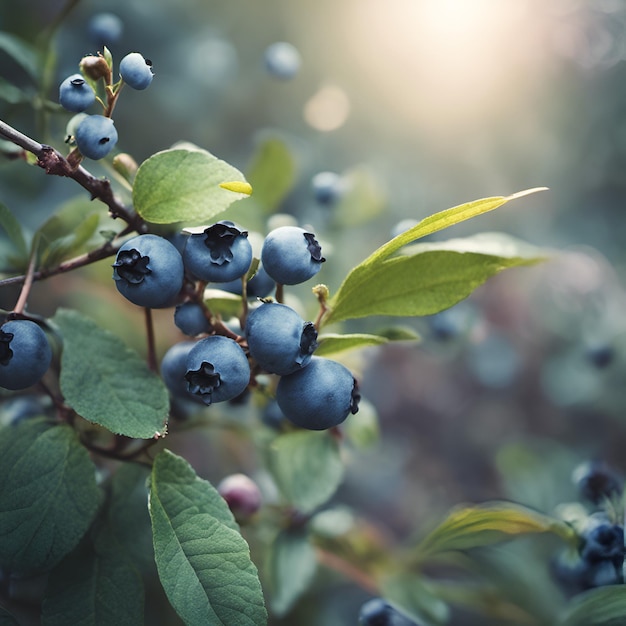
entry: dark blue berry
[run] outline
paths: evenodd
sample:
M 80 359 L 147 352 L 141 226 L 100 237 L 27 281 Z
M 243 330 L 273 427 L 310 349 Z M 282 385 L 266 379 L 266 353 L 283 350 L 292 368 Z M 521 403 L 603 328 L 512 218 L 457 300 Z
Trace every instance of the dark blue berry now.
M 184 269 L 181 256 L 175 246 L 162 237 L 151 234 L 144 234 L 132 238 L 123 244 L 119 250 L 114 265 L 113 278 L 119 292 L 130 301 L 137 305 L 152 308 L 161 308 L 172 306 L 182 288 L 184 276 Z
M 317 345 L 317 332 L 312 322 L 305 322 L 295 310 L 284 304 L 270 302 L 261 305 L 249 313 L 245 327 L 245 334 L 251 355 L 255 360 L 265 371 L 281 375 L 289 374 L 303 368 L 308 364 Z
M 76 145 L 83 156 L 95 160 L 101 159 L 108 155 L 117 143 L 118 135 L 112 119 L 99 115 L 90 115 L 81 120 L 76 129 L 75 136 Z
M 415 622 L 402 614 L 389 603 L 381 598 L 374 598 L 362 605 L 359 614 L 359 626 L 418 626 Z
M 276 401 L 287 419 L 298 426 L 312 430 L 323 430 L 339 425 L 350 415 L 357 412 L 360 398 L 356 381 L 350 371 L 340 363 L 326 358 L 313 356 L 307 366 L 291 374 L 281 377 L 276 388 Z
M 194 337 L 201 334 L 211 332 L 211 325 L 206 316 L 205 310 L 199 303 L 193 302 L 186 302 L 176 306 L 174 314 L 174 321 L 176 326 L 185 334 Z
M 623 488 L 623 481 L 619 475 L 605 463 L 601 461 L 592 461 L 583 463 L 576 468 L 573 473 L 573 480 L 582 498 L 596 504 L 600 504 L 604 499 L 621 495 Z
M 124 82 L 134 89 L 139 90 L 144 90 L 150 85 L 153 79 L 152 63 L 149 59 L 145 59 L 139 52 L 128 53 L 120 62 L 119 69 L 120 75 Z
M 342 179 L 337 173 L 328 171 L 323 171 L 318 173 L 312 178 L 311 185 L 313 196 L 318 203 L 325 206 L 329 206 L 335 204 L 340 198 L 343 192 L 342 185 Z
M 110 12 L 100 12 L 92 16 L 89 21 L 87 27 L 88 34 L 92 41 L 100 48 L 104 46 L 108 47 L 120 40 L 123 30 L 123 22 L 118 16 Z
M 59 102 L 66 110 L 77 113 L 85 110 L 95 102 L 96 96 L 94 90 L 86 81 L 82 75 L 77 73 L 68 77 L 60 84 L 59 91 Z
M 52 351 L 45 333 L 39 325 L 29 320 L 12 320 L 3 324 L 0 328 L 0 387 L 11 390 L 18 390 L 27 388 L 39 382 L 49 367 L 52 359 Z

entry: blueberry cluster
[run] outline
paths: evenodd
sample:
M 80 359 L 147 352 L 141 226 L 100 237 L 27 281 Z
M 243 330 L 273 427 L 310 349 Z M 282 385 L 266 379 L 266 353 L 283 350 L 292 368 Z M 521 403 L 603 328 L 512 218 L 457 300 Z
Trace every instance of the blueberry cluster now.
M 63 80 L 59 87 L 59 104 L 68 111 L 82 115 L 71 138 L 81 156 L 96 160 L 104 158 L 112 151 L 118 140 L 118 134 L 111 116 L 122 86 L 126 84 L 135 90 L 145 90 L 153 80 L 152 63 L 137 52 L 132 52 L 122 58 L 119 65 L 119 81 L 114 83 L 110 62 L 102 55 L 85 56 L 79 64 L 81 73 L 74 73 Z M 115 17 L 108 14 L 102 14 L 92 25 L 94 31 L 93 36 L 100 39 L 114 39 L 120 35 L 114 33 Z M 103 106 L 103 114 L 87 114 L 86 110 L 98 101 Z M 102 98 L 98 94 L 100 80 L 104 82 Z
M 373 598 L 362 605 L 359 614 L 358 626 L 418 626 L 415 622 L 407 617 L 396 609 L 388 602 L 381 598 Z
M 577 593 L 588 589 L 608 585 L 624 583 L 623 570 L 625 549 L 623 520 L 616 519 L 612 513 L 616 508 L 613 503 L 622 499 L 622 480 L 607 464 L 595 461 L 583 464 L 576 469 L 573 477 L 582 499 L 597 508 L 580 522 L 578 529 L 579 541 L 575 554 L 563 554 L 555 563 L 553 569 L 555 577 L 568 592 Z
M 315 234 L 294 226 L 283 226 L 270 231 L 263 241 L 258 270 L 248 283 L 247 278 L 254 257 L 247 232 L 232 222 L 224 220 L 186 233 L 183 245 L 178 247 L 166 238 L 153 234 L 142 234 L 131 238 L 120 247 L 113 265 L 113 278 L 118 291 L 134 305 L 150 308 L 175 307 L 174 323 L 185 335 L 194 338 L 174 345 L 165 354 L 161 363 L 163 379 L 174 397 L 190 399 L 207 405 L 236 399 L 246 391 L 252 379 L 261 373 L 274 375 L 275 386 L 271 390 L 282 415 L 299 427 L 316 430 L 328 429 L 341 423 L 358 409 L 359 396 L 357 383 L 351 372 L 339 362 L 314 355 L 317 345 L 317 330 L 313 322 L 304 320 L 291 306 L 269 299 L 252 306 L 240 329 L 227 328 L 221 321 L 213 318 L 201 296 L 204 284 L 211 283 L 232 290 L 237 282 L 241 294 L 245 285 L 252 287 L 246 290 L 248 298 L 262 292 L 264 298 L 278 285 L 292 285 L 304 282 L 316 275 L 325 260 Z

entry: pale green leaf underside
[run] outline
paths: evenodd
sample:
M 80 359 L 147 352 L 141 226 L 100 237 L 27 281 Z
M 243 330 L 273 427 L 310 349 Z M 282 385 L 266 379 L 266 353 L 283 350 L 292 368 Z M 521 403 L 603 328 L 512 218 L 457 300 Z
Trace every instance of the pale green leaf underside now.
M 160 378 L 150 370 L 138 354 L 129 348 L 117 337 L 108 331 L 97 326 L 93 321 L 76 311 L 59 309 L 52 320 L 59 327 L 63 340 L 60 383 L 66 402 L 84 418 L 100 425 L 112 432 L 130 437 L 148 439 L 162 432 L 169 413 L 169 398 L 167 390 Z
M 242 172 L 206 151 L 193 147 L 188 147 L 162 151 L 155 154 L 142 163 L 138 169 L 133 186 L 133 205 L 138 214 L 148 222 L 160 224 L 172 224 L 182 222 L 192 225 L 208 224 L 216 216 L 224 211 L 235 201 L 248 197 L 245 193 L 235 192 L 220 187 L 221 183 L 236 181 L 246 182 Z
M 422 540 L 415 548 L 415 554 L 419 559 L 447 551 L 462 550 L 489 545 L 507 540 L 520 535 L 551 532 L 568 541 L 573 538 L 573 530 L 563 522 L 521 505 L 505 502 L 494 502 L 488 504 L 454 509 L 444 521 Z
M 150 510 L 156 563 L 162 585 L 174 609 L 188 626 L 262 626 L 268 622 L 262 592 L 256 568 L 250 558 L 249 547 L 239 532 L 238 527 L 224 500 L 208 482 L 199 478 L 185 460 L 166 450 L 156 457 L 153 467 L 150 486 Z
M 326 356 L 349 350 L 388 343 L 389 339 L 385 337 L 371 334 L 362 333 L 344 334 L 326 333 L 318 337 L 319 345 L 314 353 L 318 356 Z
M 0 203 L 0 228 L 4 230 L 16 253 L 22 259 L 26 259 L 28 252 L 26 242 L 21 225 L 19 222 L 11 212 L 4 204 Z
M 383 265 L 394 261 L 391 257 L 403 247 L 419 239 L 443 229 L 493 210 L 514 199 L 519 198 L 539 190 L 535 189 L 522 192 L 506 197 L 501 196 L 486 198 L 463 204 L 427 217 L 413 227 L 384 244 L 361 263 L 351 270 L 329 303 L 332 312 L 324 319 L 325 323 L 373 315 L 425 315 L 437 312 L 452 305 L 465 297 L 488 276 L 477 281 L 475 276 L 470 290 L 462 285 L 453 285 L 454 280 L 448 281 L 445 297 L 439 297 L 428 306 L 415 308 L 416 298 L 419 302 L 419 287 L 409 284 L 413 304 L 404 306 L 401 312 L 393 313 L 397 310 L 396 302 L 400 301 L 406 281 L 411 282 L 416 275 L 416 270 L 433 269 L 432 262 L 430 267 L 413 266 L 411 261 L 400 261 L 401 265 Z M 379 312 L 375 306 L 368 305 L 371 296 L 381 299 L 377 292 L 388 283 L 387 294 L 381 298 L 388 301 Z M 459 274 L 458 279 L 464 281 L 470 278 L 467 271 Z M 456 297 L 452 294 L 459 288 L 465 293 Z M 370 282 L 373 276 L 379 280 L 375 285 Z M 424 277 L 432 281 L 436 281 L 436 277 Z
M 612 585 L 594 589 L 578 595 L 571 601 L 558 626 L 587 626 L 591 625 L 598 626 L 617 626 L 624 624 L 626 613 L 626 597 L 624 585 Z
M 53 566 L 75 547 L 90 525 L 99 505 L 100 493 L 95 480 L 95 468 L 86 450 L 79 442 L 73 429 L 65 425 L 54 425 L 43 420 L 33 420 L 3 429 L 0 439 L 0 472 L 3 478 L 0 482 L 0 560 L 6 568 L 25 571 L 49 568 Z
M 279 488 L 287 500 L 299 510 L 305 513 L 310 512 L 328 500 L 335 492 L 343 478 L 344 466 L 340 456 L 337 441 L 327 432 L 298 431 L 279 436 L 273 441 L 269 451 L 269 467 Z

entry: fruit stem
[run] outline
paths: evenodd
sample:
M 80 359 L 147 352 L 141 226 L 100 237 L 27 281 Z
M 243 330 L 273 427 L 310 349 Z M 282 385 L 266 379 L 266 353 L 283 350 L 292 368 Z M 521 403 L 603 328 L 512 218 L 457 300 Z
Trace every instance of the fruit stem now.
M 14 308 L 13 313 L 17 315 L 21 315 L 24 313 L 28 299 L 34 280 L 37 255 L 36 246 L 34 246 L 31 253 L 27 270 L 22 287 L 18 299 Z
M 275 298 L 278 303 L 284 303 L 284 285 L 280 283 L 277 283 L 276 286 L 275 294 Z

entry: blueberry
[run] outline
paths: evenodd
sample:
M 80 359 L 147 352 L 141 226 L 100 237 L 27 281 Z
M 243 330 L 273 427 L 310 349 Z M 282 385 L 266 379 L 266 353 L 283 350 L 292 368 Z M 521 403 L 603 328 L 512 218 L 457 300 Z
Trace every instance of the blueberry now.
M 139 306 L 154 308 L 171 307 L 182 288 L 184 276 L 184 269 L 181 256 L 175 246 L 161 236 L 150 234 L 143 234 L 132 238 L 124 243 L 119 250 L 114 265 L 113 278 L 119 292 L 130 301 Z
M 118 16 L 110 12 L 101 12 L 93 15 L 88 22 L 87 27 L 88 34 L 91 39 L 99 47 L 105 46 L 110 47 L 110 45 L 117 42 L 121 37 L 123 30 L 123 22 Z
M 77 126 L 75 136 L 76 145 L 83 156 L 95 160 L 101 159 L 108 155 L 116 144 L 118 139 L 118 135 L 112 119 L 99 115 L 89 115 L 82 120 Z
M 250 370 L 247 358 L 242 348 L 232 339 L 217 334 L 200 340 L 189 353 L 187 358 L 185 379 L 187 380 L 189 392 L 199 397 L 207 405 L 217 402 L 228 401 L 240 395 L 247 388 L 250 378 Z
M 252 248 L 248 238 L 248 233 L 239 229 L 231 221 L 221 221 L 205 229 L 202 233 L 190 235 L 186 243 L 183 253 L 183 258 L 185 266 L 193 275 L 204 281 L 211 282 L 224 283 L 241 278 L 249 269 L 252 259 Z
M 199 303 L 193 302 L 186 302 L 176 306 L 174 314 L 174 321 L 176 326 L 185 334 L 194 337 L 201 334 L 211 332 L 211 325 L 206 316 L 205 310 Z
M 254 481 L 244 474 L 240 473 L 236 473 L 225 477 L 217 486 L 217 490 L 227 503 L 236 520 L 240 523 L 248 521 L 260 508 L 262 501 L 261 493 L 258 486 Z
M 624 553 L 624 531 L 622 525 L 600 522 L 584 532 L 582 536 L 582 543 L 579 549 L 580 556 L 584 560 L 591 563 L 605 560 L 609 560 L 617 564 L 621 565 Z
M 359 614 L 359 626 L 417 626 L 416 623 L 402 614 L 390 604 L 381 598 L 373 598 L 362 605 Z
M 264 303 L 249 313 L 245 327 L 245 334 L 248 344 L 250 354 L 265 371 L 281 375 L 287 375 L 304 367 L 308 364 L 317 345 L 317 332 L 312 322 L 305 322 L 295 310 L 285 304 L 273 303 Z
M 314 234 L 295 226 L 281 226 L 269 232 L 263 243 L 261 254 L 261 261 L 266 271 L 274 281 L 280 284 L 293 285 L 301 283 L 313 277 L 320 269 L 322 264 L 325 260 L 321 253 L 321 248 Z
M 605 463 L 600 461 L 592 461 L 583 463 L 576 468 L 573 473 L 573 480 L 583 498 L 595 504 L 600 504 L 605 498 L 609 498 L 621 495 L 623 487 L 623 482 L 619 475 Z
M 313 196 L 318 203 L 322 205 L 329 206 L 335 204 L 339 199 L 342 193 L 342 183 L 341 178 L 337 173 L 328 171 L 322 171 L 313 176 L 311 181 L 311 185 Z
M 276 399 L 281 410 L 290 421 L 300 427 L 312 430 L 323 430 L 337 425 L 343 422 L 349 414 L 357 412 L 360 398 L 356 381 L 350 371 L 340 363 L 326 358 L 313 356 L 307 366 L 291 374 L 281 377 L 276 388 Z
M 266 272 L 262 265 L 259 265 L 257 271 L 254 275 L 247 283 L 247 298 L 264 298 L 270 295 L 276 286 L 275 282 Z M 240 278 L 220 284 L 220 289 L 236 294 L 242 295 L 242 284 Z
M 301 63 L 301 58 L 297 49 L 291 44 L 287 42 L 276 42 L 267 47 L 264 53 L 264 60 L 265 66 L 269 74 L 277 78 L 284 80 L 292 79 L 299 71 Z
M 160 370 L 163 381 L 172 396 L 179 399 L 186 399 L 201 402 L 199 397 L 189 393 L 188 386 L 185 376 L 187 369 L 187 358 L 192 348 L 194 348 L 197 342 L 188 340 L 176 343 L 169 348 L 164 355 L 161 362 Z
M 52 351 L 45 333 L 38 324 L 29 320 L 11 320 L 0 326 L 0 387 L 11 390 L 20 390 L 32 386 L 42 378 L 50 365 L 52 358 Z
M 84 111 L 94 103 L 96 98 L 94 90 L 86 81 L 82 75 L 77 73 L 68 77 L 60 84 L 59 91 L 59 102 L 66 110 L 77 113 Z
M 124 82 L 134 89 L 139 90 L 144 90 L 150 85 L 153 79 L 152 62 L 144 57 L 138 52 L 128 53 L 120 62 L 119 69 L 120 75 Z
M 616 352 L 613 346 L 609 344 L 599 344 L 588 347 L 586 351 L 586 357 L 590 364 L 599 369 L 603 369 L 608 367 L 615 360 Z
M 282 430 L 283 425 L 285 422 L 285 417 L 278 404 L 275 399 L 271 399 L 263 408 L 260 415 L 262 423 L 269 427 L 276 430 Z

